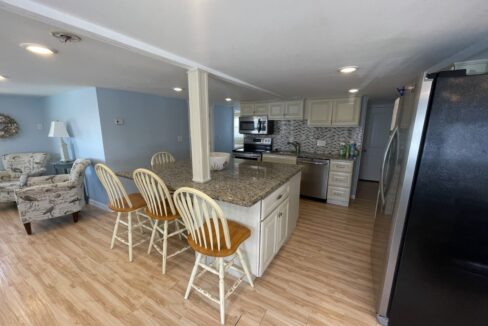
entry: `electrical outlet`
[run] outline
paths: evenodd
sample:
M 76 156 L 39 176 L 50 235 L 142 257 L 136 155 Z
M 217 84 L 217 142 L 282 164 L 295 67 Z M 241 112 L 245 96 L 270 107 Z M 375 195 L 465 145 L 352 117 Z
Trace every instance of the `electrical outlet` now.
M 317 140 L 317 145 L 318 147 L 322 147 L 326 146 L 326 141 L 324 140 Z
M 178 143 L 182 143 L 183 141 L 183 137 L 181 136 L 177 136 L 177 141 Z

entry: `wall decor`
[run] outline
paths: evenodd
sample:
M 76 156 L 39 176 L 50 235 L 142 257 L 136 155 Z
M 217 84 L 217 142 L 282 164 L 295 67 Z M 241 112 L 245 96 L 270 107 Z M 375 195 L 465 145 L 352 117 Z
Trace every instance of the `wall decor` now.
M 14 119 L 9 116 L 5 114 L 0 114 L 0 138 L 6 138 L 11 137 L 18 133 L 19 129 L 19 127 L 17 123 Z

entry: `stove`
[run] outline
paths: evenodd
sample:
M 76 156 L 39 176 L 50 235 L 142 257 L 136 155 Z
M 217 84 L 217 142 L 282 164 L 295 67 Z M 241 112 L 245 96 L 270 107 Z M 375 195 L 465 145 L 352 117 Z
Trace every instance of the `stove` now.
M 272 150 L 272 138 L 255 138 L 244 141 L 244 147 L 233 150 L 233 157 L 235 158 L 251 160 L 261 161 L 262 157 L 262 153 L 271 152 Z

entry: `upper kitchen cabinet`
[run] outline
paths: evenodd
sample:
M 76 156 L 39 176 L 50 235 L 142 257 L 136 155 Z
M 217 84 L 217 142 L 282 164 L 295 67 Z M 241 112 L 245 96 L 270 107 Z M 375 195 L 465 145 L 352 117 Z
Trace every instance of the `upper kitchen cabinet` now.
M 297 100 L 299 101 L 274 102 L 269 104 L 269 111 L 268 118 L 271 120 L 303 120 L 304 115 L 303 114 L 304 109 L 303 106 L 303 100 Z
M 303 113 L 304 109 L 303 104 L 304 100 L 299 100 L 301 101 L 291 101 L 284 103 L 286 104 L 285 113 L 285 119 L 288 120 L 303 120 Z
M 267 103 L 255 103 L 254 106 L 254 115 L 268 115 L 268 113 L 269 107 Z
M 252 116 L 267 115 L 269 120 L 303 120 L 304 116 L 304 111 L 303 100 L 298 100 L 294 101 L 272 102 L 242 102 L 240 108 L 240 116 Z
M 274 102 L 269 104 L 269 111 L 268 118 L 271 120 L 282 120 L 284 116 L 285 112 L 285 103 L 283 102 Z
M 361 102 L 360 98 L 345 98 L 341 99 L 331 99 L 307 100 L 307 109 L 308 125 L 318 127 L 354 127 L 359 126 Z
M 331 126 L 332 120 L 332 115 L 334 104 L 334 100 L 327 100 L 323 99 L 321 100 L 307 100 L 306 102 L 308 122 L 308 126 Z
M 360 108 L 361 102 L 359 98 L 349 98 L 345 99 L 339 99 L 335 100 L 335 104 L 333 108 L 332 121 L 332 126 L 342 126 L 346 127 L 359 126 L 360 114 Z
M 269 106 L 268 103 L 256 102 L 242 102 L 240 106 L 240 116 L 253 116 L 268 115 Z
M 254 103 L 241 103 L 240 108 L 240 116 L 250 116 L 254 115 Z

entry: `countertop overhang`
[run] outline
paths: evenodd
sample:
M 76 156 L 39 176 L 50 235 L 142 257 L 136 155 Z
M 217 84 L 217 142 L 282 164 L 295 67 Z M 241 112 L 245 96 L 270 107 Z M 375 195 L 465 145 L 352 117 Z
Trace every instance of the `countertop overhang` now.
M 228 166 L 224 170 L 211 172 L 211 180 L 205 183 L 192 182 L 192 166 L 190 161 L 179 161 L 167 164 L 162 167 L 163 168 L 152 170 L 158 174 L 165 183 L 169 189 L 175 190 L 181 187 L 189 187 L 197 189 L 205 193 L 215 200 L 221 201 L 240 206 L 250 207 L 266 197 L 301 171 L 301 166 L 297 165 L 252 161 L 248 160 L 231 159 Z M 132 171 L 121 171 L 115 173 L 121 177 L 132 179 Z

